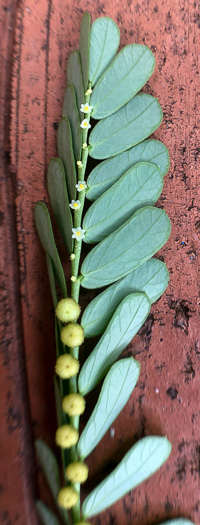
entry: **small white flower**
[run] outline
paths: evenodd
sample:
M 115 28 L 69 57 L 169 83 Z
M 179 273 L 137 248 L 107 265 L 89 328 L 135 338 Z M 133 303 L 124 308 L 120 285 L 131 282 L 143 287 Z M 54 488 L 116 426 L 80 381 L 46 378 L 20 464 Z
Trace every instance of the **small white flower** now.
M 70 256 L 70 260 L 73 261 L 71 260 L 75 260 L 75 254 L 73 252 Z
M 80 161 L 77 161 L 77 164 L 78 168 L 82 169 L 83 167 L 83 165 L 82 161 L 78 160 Z
M 77 280 L 75 276 L 71 276 L 71 280 L 72 282 L 76 282 L 76 280 Z
M 88 146 L 87 147 L 87 143 L 83 143 L 82 148 L 82 149 L 86 150 Z
M 80 127 L 84 129 L 88 129 L 92 127 L 91 126 L 88 120 L 89 119 L 85 119 L 81 122 Z
M 85 94 L 86 96 L 91 94 L 92 93 L 92 89 L 90 88 L 88 89 L 87 90 Z
M 85 230 L 84 230 L 80 227 L 76 228 L 72 228 L 72 234 L 73 232 L 72 238 L 73 238 L 79 241 L 83 239 L 85 236 Z
M 90 106 L 87 102 L 86 104 L 81 104 L 81 106 L 80 111 L 86 114 L 91 112 L 93 108 L 94 107 Z
M 79 200 L 76 201 L 74 200 L 73 199 L 69 205 L 72 209 L 76 210 L 80 209 L 81 204 Z
M 80 192 L 86 189 L 87 185 L 85 181 L 80 181 L 79 179 L 78 184 L 75 185 L 76 188 L 78 192 Z

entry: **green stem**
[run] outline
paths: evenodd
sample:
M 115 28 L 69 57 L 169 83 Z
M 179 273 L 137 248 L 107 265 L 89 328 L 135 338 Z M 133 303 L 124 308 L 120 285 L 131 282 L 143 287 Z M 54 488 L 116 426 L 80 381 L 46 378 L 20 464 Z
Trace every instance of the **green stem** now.
M 71 260 L 71 276 L 74 280 L 71 285 L 71 297 L 77 302 L 79 302 L 80 284 L 80 280 L 78 277 L 79 268 L 82 244 L 82 241 L 75 240 L 74 245 L 74 254 L 75 258 Z M 85 177 L 88 155 L 88 147 L 83 147 L 83 144 L 87 144 L 88 129 L 82 131 L 82 158 L 80 159 L 82 163 L 82 167 L 78 169 L 78 180 L 83 181 Z M 74 212 L 74 227 L 77 228 L 81 226 L 83 210 L 84 206 L 85 198 L 85 189 L 79 193 L 78 197 L 81 204 L 80 208 Z M 72 509 L 73 519 L 75 523 L 80 520 L 80 484 L 74 484 L 74 488 L 79 494 L 79 500 L 77 504 Z M 69 382 L 69 386 L 70 392 L 76 393 L 78 388 L 77 383 L 77 376 L 70 378 Z M 71 462 L 78 461 L 78 456 L 77 447 L 75 446 L 70 449 Z M 79 417 L 75 416 L 70 418 L 70 424 L 79 431 Z M 71 355 L 74 357 L 79 358 L 79 346 L 70 350 Z M 85 102 L 89 104 L 90 99 L 90 95 L 86 95 L 86 100 Z M 84 116 L 90 120 L 90 115 L 88 114 Z M 91 86 L 89 84 L 89 89 Z

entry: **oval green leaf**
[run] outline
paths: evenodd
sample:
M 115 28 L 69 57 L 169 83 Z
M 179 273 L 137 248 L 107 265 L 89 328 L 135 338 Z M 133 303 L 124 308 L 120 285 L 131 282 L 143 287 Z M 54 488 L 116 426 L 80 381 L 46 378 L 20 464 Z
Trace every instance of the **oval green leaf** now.
M 53 301 L 54 309 L 56 309 L 58 301 L 55 281 L 53 267 L 52 262 L 50 256 L 46 253 L 47 266 L 51 292 Z M 62 342 L 60 337 L 60 333 L 62 328 L 62 324 L 60 320 L 55 316 L 55 334 L 56 350 L 56 354 L 57 358 L 60 355 L 64 354 L 66 351 L 65 346 Z M 60 381 L 61 388 L 61 390 L 63 385 L 62 381 Z
M 96 119 L 101 119 L 109 116 L 117 111 L 136 95 L 146 83 L 154 71 L 155 65 L 155 59 L 153 54 L 147 46 L 136 44 L 130 44 L 122 49 L 117 55 L 108 69 L 104 73 L 99 80 L 93 91 L 91 98 L 91 104 L 93 108 L 92 113 L 92 117 Z
M 152 139 L 147 139 L 129 150 L 124 152 L 119 155 L 98 164 L 91 172 L 87 180 L 87 188 L 86 197 L 90 200 L 96 200 L 105 191 L 110 187 L 130 168 L 137 163 L 142 162 L 149 162 L 156 165 L 160 170 L 163 176 L 166 174 L 169 168 L 169 156 L 168 149 L 160 141 Z
M 132 218 L 92 249 L 86 257 L 81 268 L 82 277 L 81 281 L 81 285 L 86 288 L 99 288 L 112 283 L 123 277 L 142 264 L 156 253 L 165 243 L 169 237 L 171 229 L 170 221 L 164 210 L 153 207 L 146 207 L 137 211 Z
M 64 297 L 67 297 L 67 291 L 65 278 L 62 266 L 55 243 L 54 237 L 52 229 L 51 221 L 48 210 L 46 206 L 43 202 L 37 202 L 35 208 L 35 220 L 36 226 L 40 240 L 45 251 L 50 257 L 52 262 L 53 266 L 54 273 L 61 290 Z
M 132 358 L 124 359 L 114 364 L 109 371 L 104 381 L 99 398 L 87 424 L 82 433 L 78 443 L 78 452 L 80 457 L 83 458 L 87 457 L 100 441 L 110 426 L 117 417 L 127 402 L 137 382 L 140 372 L 140 364 Z
M 57 293 L 56 288 L 55 279 L 54 275 L 52 262 L 50 257 L 47 252 L 46 254 L 47 268 L 48 272 L 50 288 L 53 302 L 54 308 L 55 309 L 56 309 L 58 301 L 57 297 Z
M 76 100 L 75 89 L 73 85 L 68 85 L 65 91 L 64 100 L 63 104 L 62 115 L 68 118 L 71 126 L 72 136 L 73 148 L 76 160 L 80 160 L 81 150 L 81 143 L 82 137 L 80 125 L 79 111 L 78 110 Z
M 91 18 L 89 13 L 85 12 L 82 19 L 80 33 L 79 48 L 81 60 L 82 69 L 83 75 L 84 89 L 87 90 L 88 84 L 89 67 L 90 47 L 90 28 Z
M 84 238 L 84 242 L 89 243 L 94 243 L 99 242 L 122 225 L 127 220 L 140 208 L 148 206 L 154 205 L 158 199 L 163 189 L 163 178 L 158 167 L 150 163 L 146 163 L 142 162 L 137 164 L 129 169 L 120 179 L 90 206 L 84 218 L 83 224 L 83 228 L 86 232 Z
M 53 513 L 43 502 L 38 500 L 37 502 L 36 500 L 36 506 L 38 513 L 39 516 L 41 520 L 44 525 L 60 525 L 60 523 L 57 518 Z
M 76 182 L 76 172 L 74 156 L 73 149 L 72 137 L 70 123 L 67 117 L 62 117 L 58 129 L 57 140 L 58 154 L 63 164 L 65 169 L 68 193 L 70 200 L 76 200 L 76 190 L 75 186 Z
M 142 439 L 135 445 L 132 447 L 114 471 L 93 490 L 83 502 L 82 511 L 85 518 L 89 518 L 98 514 L 117 501 L 128 492 L 136 487 L 142 482 L 148 478 L 158 470 L 169 457 L 171 450 L 171 445 L 166 437 L 149 436 Z
M 81 369 L 78 382 L 80 393 L 84 395 L 90 392 L 104 376 L 112 364 L 116 361 L 123 350 L 130 342 L 142 325 L 146 319 L 150 310 L 151 304 L 147 296 L 143 293 L 135 293 L 125 297 L 116 310 L 103 335 L 92 352 L 87 359 Z
M 84 312 L 81 321 L 82 327 L 83 325 L 85 337 L 93 337 L 103 333 L 115 310 L 120 303 L 129 293 L 140 292 L 145 292 L 152 304 L 155 301 L 164 293 L 169 281 L 169 273 L 165 264 L 159 260 L 154 259 L 150 259 L 134 271 L 131 272 L 125 277 L 107 288 L 90 302 Z
M 160 125 L 162 121 L 162 110 L 158 100 L 151 96 L 146 94 L 137 95 L 116 113 L 108 117 L 96 124 L 90 135 L 89 140 L 91 148 L 89 148 L 89 153 L 92 158 L 103 159 L 108 158 L 127 150 L 133 146 L 141 142 L 155 131 Z
M 63 522 L 67 525 L 69 525 L 69 520 L 67 511 L 65 511 L 58 505 L 57 498 L 59 491 L 61 487 L 59 471 L 58 464 L 55 456 L 51 449 L 46 444 L 42 439 L 37 439 L 35 442 L 36 451 L 39 462 L 48 485 L 56 505 L 58 509 L 59 513 L 62 517 Z
M 115 55 L 119 46 L 120 38 L 120 33 L 119 29 L 117 25 L 111 18 L 107 17 L 102 17 L 95 20 L 91 26 L 90 45 L 90 53 L 89 76 L 89 80 L 92 85 L 96 84 L 99 78 L 107 67 L 109 66 Z
M 61 488 L 59 471 L 58 464 L 55 456 L 51 449 L 46 444 L 42 439 L 37 439 L 35 442 L 36 451 L 39 462 L 46 480 L 50 489 L 52 496 L 57 503 L 57 498 L 60 488 Z
M 69 253 L 72 253 L 73 248 L 72 231 L 73 224 L 72 217 L 70 209 L 65 176 L 65 172 L 64 167 L 60 159 L 54 158 L 50 160 L 48 168 L 47 178 L 48 184 L 48 189 L 51 205 L 59 227 L 63 240 L 67 249 Z
M 76 50 L 71 52 L 68 59 L 67 68 L 67 74 L 68 84 L 72 84 L 74 86 L 76 95 L 76 101 L 78 109 L 80 113 L 81 120 L 83 115 L 80 111 L 81 104 L 83 104 L 85 99 L 85 97 L 83 81 L 82 73 L 80 56 L 79 51 Z

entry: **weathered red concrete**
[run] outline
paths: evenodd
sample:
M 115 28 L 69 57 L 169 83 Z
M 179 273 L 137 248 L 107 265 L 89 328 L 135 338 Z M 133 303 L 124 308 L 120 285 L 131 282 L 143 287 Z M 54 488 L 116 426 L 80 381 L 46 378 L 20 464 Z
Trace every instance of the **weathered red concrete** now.
M 12 176 L 5 177 L 5 196 L 3 200 L 7 220 L 4 224 L 4 252 L 3 267 L 9 299 L 8 305 L 7 344 L 1 364 L 1 411 L 2 501 L 0 511 L 3 524 L 35 525 L 38 521 L 33 506 L 35 493 L 34 481 L 32 437 L 43 437 L 55 451 L 54 434 L 56 426 L 52 383 L 55 355 L 53 327 L 53 313 L 44 256 L 33 224 L 33 205 L 37 200 L 47 199 L 46 186 L 46 172 L 49 159 L 56 154 L 56 129 L 60 118 L 65 82 L 65 65 L 70 50 L 77 47 L 82 12 L 87 9 L 94 18 L 107 15 L 115 19 L 121 30 L 121 45 L 135 42 L 148 44 L 156 56 L 156 71 L 144 90 L 158 97 L 164 112 L 163 124 L 154 135 L 167 145 L 170 152 L 171 166 L 160 202 L 165 208 L 172 222 L 172 235 L 166 247 L 160 253 L 170 269 L 170 284 L 163 298 L 153 306 L 149 318 L 125 353 L 135 355 L 141 364 L 141 376 L 128 404 L 113 426 L 115 430 L 114 438 L 107 434 L 89 460 L 91 475 L 85 490 L 90 489 L 118 460 L 133 442 L 144 435 L 155 433 L 168 436 L 173 446 L 173 452 L 167 463 L 156 475 L 101 516 L 93 520 L 93 524 L 150 525 L 174 516 L 186 516 L 200 524 L 200 393 L 199 368 L 200 352 L 198 316 L 199 302 L 198 296 L 199 200 L 198 190 L 199 146 L 199 79 L 198 58 L 200 25 L 199 4 L 190 0 L 168 0 L 164 2 L 144 0 L 106 0 L 102 2 L 70 0 L 21 0 L 15 13 L 15 1 L 9 5 L 1 0 L 2 25 L 4 29 L 3 54 L 3 116 L 10 100 L 9 83 L 12 56 L 12 84 L 10 143 Z M 45 484 L 39 475 L 40 496 L 51 505 Z M 25 381 L 23 342 L 25 351 L 28 392 Z M 14 54 L 12 55 L 13 40 L 10 33 L 9 24 L 15 32 Z M 12 419 L 12 433 L 6 421 Z M 8 119 L 3 119 L 4 130 Z M 3 175 L 8 167 L 3 164 Z M 61 255 L 63 250 L 59 243 Z
M 32 435 L 30 420 L 30 410 L 28 401 L 23 343 L 23 329 L 21 311 L 19 271 L 19 260 L 17 249 L 16 217 L 14 208 L 15 180 L 10 171 L 8 158 L 9 146 L 9 130 L 10 116 L 12 55 L 16 14 L 16 2 L 12 0 L 9 6 L 5 2 L 0 4 L 0 29 L 1 41 L 0 64 L 0 83 L 1 87 L 0 106 L 1 123 L 0 128 L 0 175 L 3 182 L 1 194 L 1 209 L 0 213 L 1 233 L 1 335 L 0 372 L 1 376 L 0 413 L 0 521 L 1 525 L 19 524 L 36 525 L 38 521 L 35 511 L 35 467 L 33 459 Z

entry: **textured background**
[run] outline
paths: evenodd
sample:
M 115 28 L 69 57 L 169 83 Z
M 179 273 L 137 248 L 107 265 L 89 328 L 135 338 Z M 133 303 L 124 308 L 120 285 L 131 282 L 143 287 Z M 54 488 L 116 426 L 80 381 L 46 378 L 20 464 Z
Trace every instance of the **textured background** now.
M 173 446 L 173 451 L 166 465 L 153 477 L 101 516 L 93 520 L 94 525 L 152 525 L 171 517 L 183 515 L 200 524 L 200 383 L 199 379 L 200 345 L 198 338 L 198 256 L 200 224 L 198 191 L 199 131 L 199 76 L 198 51 L 200 32 L 200 3 L 189 0 L 107 0 L 100 2 L 88 0 L 0 0 L 1 76 L 1 174 L 3 178 L 1 219 L 2 225 L 2 271 L 4 275 L 2 297 L 3 309 L 1 368 L 0 439 L 1 466 L 0 471 L 0 522 L 4 525 L 37 525 L 38 521 L 34 508 L 34 497 L 40 493 L 45 501 L 51 505 L 47 489 L 34 459 L 33 440 L 38 435 L 54 448 L 55 419 L 52 380 L 55 356 L 53 328 L 53 312 L 49 290 L 44 255 L 36 234 L 33 221 L 33 203 L 46 198 L 46 169 L 50 157 L 56 154 L 56 131 L 60 116 L 65 83 L 65 67 L 69 51 L 77 47 L 81 17 L 84 10 L 89 10 L 93 19 L 104 14 L 113 17 L 121 29 L 121 45 L 134 42 L 147 44 L 156 55 L 156 71 L 144 90 L 158 97 L 164 112 L 164 122 L 154 136 L 166 144 L 170 152 L 171 166 L 159 204 L 165 208 L 172 222 L 172 234 L 166 247 L 159 254 L 167 264 L 170 271 L 170 284 L 163 298 L 153 306 L 149 318 L 126 352 L 137 357 L 141 364 L 140 379 L 126 407 L 114 425 L 115 435 L 107 434 L 90 459 L 91 474 L 87 490 L 118 461 L 133 441 L 145 435 L 156 433 L 168 436 Z

